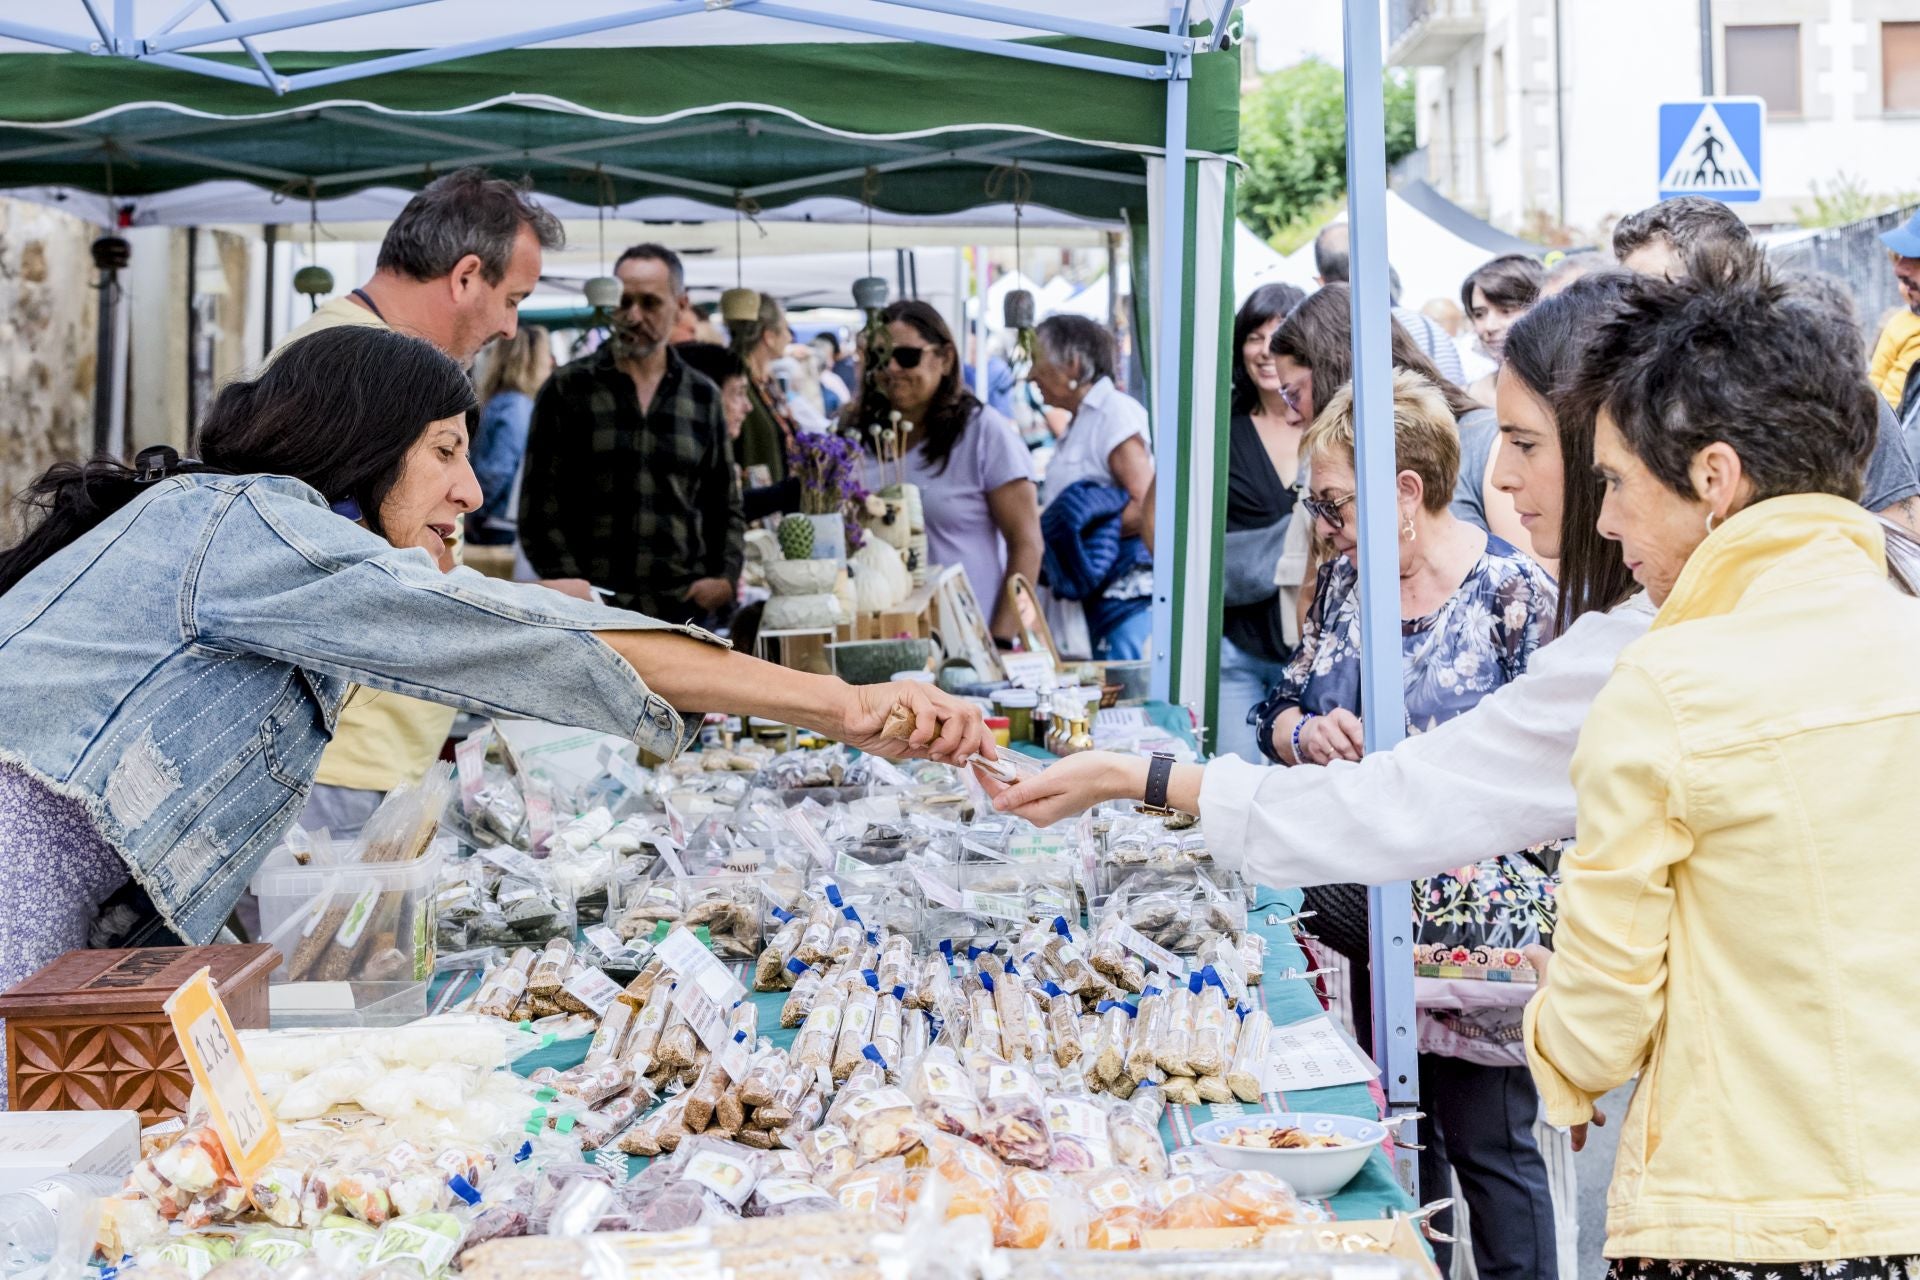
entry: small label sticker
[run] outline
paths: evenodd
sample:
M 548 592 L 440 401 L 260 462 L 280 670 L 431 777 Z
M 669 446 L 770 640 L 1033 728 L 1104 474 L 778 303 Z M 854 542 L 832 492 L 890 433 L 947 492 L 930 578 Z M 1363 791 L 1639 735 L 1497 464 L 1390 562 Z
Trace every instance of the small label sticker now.
M 1025 900 L 1018 894 L 977 892 L 970 890 L 962 892 L 962 909 L 969 914 L 995 919 L 1017 922 L 1025 922 L 1026 918 Z
M 754 1171 L 752 1165 L 710 1148 L 699 1150 L 683 1167 L 680 1176 L 707 1188 L 736 1208 L 744 1204 L 754 1187 Z
M 673 1004 L 686 1019 L 703 1045 L 713 1054 L 723 1050 L 731 1040 L 730 1028 L 724 1011 L 702 987 L 682 983 L 674 989 Z
M 634 953 L 631 947 L 625 942 L 621 940 L 613 928 L 604 924 L 587 927 L 584 931 L 584 936 L 590 944 L 612 963 L 632 958 Z
M 596 967 L 586 967 L 563 984 L 563 989 L 577 998 L 598 1016 L 604 1016 L 615 1000 L 622 993 L 623 988 L 606 975 L 604 971 Z
M 914 868 L 912 873 L 928 902 L 945 909 L 958 911 L 964 909 L 963 895 L 958 889 L 942 881 L 936 876 L 922 869 Z
M 538 881 L 544 877 L 539 863 L 522 852 L 506 846 L 479 850 L 479 856 L 509 874 Z
M 655 953 L 663 965 L 691 984 L 700 986 L 719 1006 L 729 1007 L 745 995 L 745 988 L 709 950 L 684 926 L 676 926 L 658 946 Z
M 1177 955 L 1153 942 L 1128 922 L 1122 920 L 1116 928 L 1116 936 L 1123 946 L 1148 961 L 1153 966 L 1176 975 L 1185 973 L 1185 964 Z

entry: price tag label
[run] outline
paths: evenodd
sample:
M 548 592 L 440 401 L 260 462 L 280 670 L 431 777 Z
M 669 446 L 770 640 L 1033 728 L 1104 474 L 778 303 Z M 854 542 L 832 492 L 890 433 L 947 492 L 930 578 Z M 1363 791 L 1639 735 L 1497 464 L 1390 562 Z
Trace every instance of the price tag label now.
M 673 1003 L 685 1017 L 696 1035 L 712 1054 L 722 1070 L 733 1080 L 739 1080 L 746 1074 L 751 1052 L 747 1042 L 735 1040 L 726 1010 L 697 985 L 684 984 L 675 987 Z
M 729 1007 L 745 995 L 745 988 L 707 948 L 684 926 L 677 926 L 658 946 L 655 953 L 664 966 L 673 971 L 686 985 L 700 987 L 718 1006 Z
M 201 969 L 167 999 L 164 1006 L 195 1082 L 207 1100 L 213 1126 L 242 1185 L 249 1185 L 282 1148 L 282 1136 L 206 967 Z
M 1186 967 L 1184 961 L 1172 952 L 1148 939 L 1130 924 L 1122 921 L 1116 931 L 1117 938 L 1123 946 L 1146 960 L 1152 965 L 1175 975 L 1184 974 Z
M 609 926 L 602 924 L 586 928 L 583 932 L 585 938 L 607 959 L 615 962 L 631 958 L 635 953 L 629 945 L 621 940 L 615 930 Z
M 1056 668 L 1051 656 L 1043 652 L 1005 652 L 998 655 L 1009 680 L 1021 688 L 1038 689 L 1052 682 L 1056 673 Z
M 1026 918 L 1025 900 L 1019 895 L 1013 894 L 964 891 L 962 895 L 962 909 L 969 914 L 1016 922 L 1024 922 Z
M 668 870 L 676 879 L 685 877 L 687 873 L 679 856 L 681 846 L 675 839 L 664 836 L 651 836 L 645 842 L 653 845 L 658 851 L 660 858 Z
M 978 857 L 997 862 L 1005 862 L 1010 860 L 1007 855 L 972 839 L 963 839 L 962 844 L 963 849 Z
M 601 762 L 607 773 L 631 793 L 645 793 L 648 789 L 648 780 L 635 763 L 627 759 L 624 754 L 610 742 L 602 745 L 600 753 Z
M 604 1016 L 623 989 L 597 967 L 588 967 L 563 984 L 563 989 L 573 995 L 592 1010 L 596 1016 Z
M 456 766 L 463 811 L 469 812 L 474 808 L 478 794 L 484 788 L 484 762 L 493 734 L 493 727 L 489 724 L 466 737 L 456 748 Z

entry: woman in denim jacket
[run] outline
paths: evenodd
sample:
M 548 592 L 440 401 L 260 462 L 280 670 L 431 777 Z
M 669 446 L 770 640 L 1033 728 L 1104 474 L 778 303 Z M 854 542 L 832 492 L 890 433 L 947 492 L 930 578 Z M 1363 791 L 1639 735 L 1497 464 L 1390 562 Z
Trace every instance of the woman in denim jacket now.
M 126 942 L 213 939 L 262 858 L 298 813 L 349 686 L 359 684 L 494 715 L 527 717 L 621 734 L 654 758 L 672 757 L 690 736 L 679 709 L 719 710 L 812 726 L 863 749 L 952 761 L 994 752 L 978 712 L 920 684 L 857 687 L 755 661 L 700 631 L 447 567 L 457 518 L 480 503 L 463 419 L 475 396 L 463 371 L 424 342 L 388 331 L 344 326 L 302 339 L 256 380 L 226 387 L 201 428 L 202 463 L 144 454 L 139 471 L 104 461 L 54 467 L 25 494 L 42 519 L 0 558 L 0 903 L 0 990 L 88 938 L 102 903 L 131 878 L 153 909 Z M 883 742 L 882 725 L 896 704 L 915 713 L 914 740 Z

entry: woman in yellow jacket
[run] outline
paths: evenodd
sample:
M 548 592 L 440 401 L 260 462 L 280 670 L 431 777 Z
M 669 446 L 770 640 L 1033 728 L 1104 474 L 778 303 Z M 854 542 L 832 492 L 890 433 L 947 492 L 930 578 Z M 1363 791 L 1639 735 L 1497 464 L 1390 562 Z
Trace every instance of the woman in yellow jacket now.
M 1854 503 L 1877 416 L 1852 328 L 1758 278 L 1719 286 L 1642 281 L 1590 351 L 1573 392 L 1598 414 L 1594 460 L 1606 487 L 1599 525 L 1660 609 L 1649 634 L 1629 647 L 1589 713 L 1571 771 L 1578 796 L 1578 850 L 1562 863 L 1561 915 L 1548 980 L 1526 1013 L 1528 1059 L 1551 1122 L 1584 1127 L 1600 1094 L 1640 1075 L 1615 1162 L 1606 1247 L 1614 1278 L 1920 1277 L 1920 1081 L 1920 1001 L 1912 971 L 1914 917 L 1920 902 L 1920 788 L 1912 779 L 1920 743 L 1920 603 L 1888 586 L 1881 529 Z

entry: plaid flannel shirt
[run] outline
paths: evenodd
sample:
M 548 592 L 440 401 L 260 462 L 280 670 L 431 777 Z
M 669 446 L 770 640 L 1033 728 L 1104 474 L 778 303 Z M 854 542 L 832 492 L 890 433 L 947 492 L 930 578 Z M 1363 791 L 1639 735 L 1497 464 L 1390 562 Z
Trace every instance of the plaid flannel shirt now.
M 717 387 L 671 351 L 652 405 L 643 412 L 632 379 L 605 348 L 558 369 L 537 395 L 531 416 L 518 528 L 527 559 L 544 578 L 582 578 L 611 591 L 616 605 L 670 621 L 688 620 L 696 610 L 683 597 L 696 578 L 717 577 L 738 581 L 744 554 L 744 517 Z

